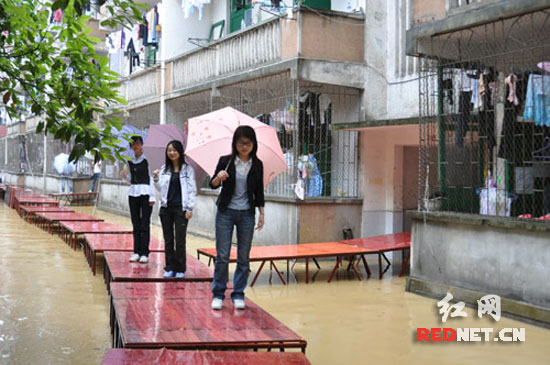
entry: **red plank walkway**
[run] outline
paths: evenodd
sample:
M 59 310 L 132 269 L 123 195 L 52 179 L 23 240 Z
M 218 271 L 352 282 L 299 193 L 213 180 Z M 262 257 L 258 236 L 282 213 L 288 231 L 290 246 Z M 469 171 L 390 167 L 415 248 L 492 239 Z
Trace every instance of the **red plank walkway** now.
M 250 286 L 252 287 L 255 283 L 266 262 L 270 261 L 270 266 L 275 269 L 282 283 L 287 284 L 277 267 L 274 261 L 279 260 L 287 260 L 287 273 L 288 271 L 288 261 L 295 259 L 305 259 L 306 267 L 306 283 L 309 283 L 309 260 L 324 257 L 337 257 L 336 263 L 327 281 L 331 281 L 338 267 L 341 263 L 342 257 L 347 257 L 356 255 L 360 255 L 364 251 L 361 248 L 336 242 L 328 242 L 324 243 L 314 243 L 290 245 L 258 246 L 252 246 L 250 254 L 250 262 L 256 261 L 261 262 L 260 266 Z M 216 249 L 212 248 L 201 248 L 197 250 L 199 259 L 201 254 L 206 256 L 213 260 L 216 256 Z M 230 262 L 236 262 L 236 249 L 232 248 L 230 255 Z M 361 281 L 361 277 L 354 264 L 352 268 L 357 278 Z M 318 267 L 320 266 L 314 261 Z
M 36 212 L 35 215 L 36 216 L 35 223 L 40 227 L 47 230 L 49 233 L 53 233 L 54 228 L 58 225 L 60 221 L 73 221 L 102 222 L 105 220 L 87 214 L 74 212 Z
M 85 234 L 84 237 L 85 241 L 84 250 L 85 255 L 94 275 L 96 272 L 96 264 L 97 254 L 106 251 L 133 251 L 134 248 L 133 243 L 133 234 Z M 149 250 L 152 252 L 164 251 L 164 242 L 159 240 L 152 236 L 150 238 Z
M 364 250 L 363 255 L 370 254 L 378 254 L 379 274 L 379 278 L 382 279 L 383 275 L 382 264 L 381 260 L 383 256 L 389 267 L 391 264 L 384 254 L 384 252 L 397 251 L 402 251 L 403 257 L 405 250 L 410 249 L 411 236 L 411 232 L 403 232 L 401 233 L 389 234 L 339 241 L 342 243 L 362 248 Z M 402 276 L 410 258 L 410 251 L 406 257 L 404 257 L 402 267 L 399 276 Z M 362 262 L 366 264 L 366 260 Z
M 307 345 L 305 340 L 247 298 L 246 300 L 247 310 L 235 310 L 230 300 L 225 300 L 223 310 L 217 311 L 211 310 L 211 284 L 202 282 L 132 283 L 111 283 L 111 327 L 113 331 L 113 348 L 158 348 L 165 347 L 175 349 L 257 349 L 261 348 L 274 349 L 299 348 L 304 352 Z
M 62 237 L 72 248 L 76 250 L 77 239 L 78 237 L 87 233 L 100 233 L 123 234 L 132 233 L 132 229 L 118 224 L 107 222 L 60 222 L 61 231 Z
M 20 214 L 26 221 L 30 223 L 35 219 L 34 215 L 39 212 L 75 212 L 71 209 L 66 207 L 52 206 L 31 206 L 24 205 L 20 206 Z
M 164 252 L 150 252 L 148 263 L 130 263 L 129 259 L 132 254 L 130 251 L 105 251 L 104 256 L 105 263 L 104 270 L 105 280 L 108 291 L 111 282 L 129 282 L 133 281 L 146 282 L 171 281 L 213 281 L 213 273 L 206 265 L 194 257 L 187 255 L 186 264 L 187 268 L 184 279 L 179 279 L 173 278 L 167 279 L 163 278 L 165 262 L 165 256 Z
M 168 365 L 189 364 L 232 365 L 310 365 L 310 363 L 303 353 L 297 352 L 253 352 L 231 351 L 177 351 L 164 348 L 160 350 L 117 349 L 108 349 L 103 359 L 103 365 L 156 364 Z

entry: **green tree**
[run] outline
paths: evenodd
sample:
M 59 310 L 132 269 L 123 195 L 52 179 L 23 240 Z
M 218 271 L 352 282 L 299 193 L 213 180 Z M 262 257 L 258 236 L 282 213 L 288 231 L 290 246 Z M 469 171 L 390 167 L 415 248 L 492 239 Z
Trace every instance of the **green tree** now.
M 127 102 L 117 94 L 118 75 L 108 68 L 108 58 L 96 53 L 95 45 L 102 41 L 89 35 L 91 30 L 86 26 L 91 17 L 82 14 L 89 0 L 58 0 L 54 1 L 20 0 L 1 0 L 0 8 L 0 94 L 11 118 L 17 118 L 23 99 L 33 114 L 45 116 L 36 129 L 38 133 L 43 131 L 64 142 L 75 141 L 70 159 L 78 159 L 87 151 L 92 151 L 103 159 L 121 158 L 116 136 L 112 133 L 121 128 L 122 120 L 114 116 L 120 113 L 116 106 Z M 142 5 L 126 0 L 110 0 L 109 12 L 115 14 L 101 24 L 106 26 L 128 25 L 141 19 Z M 50 24 L 50 15 L 58 9 L 63 10 L 64 16 L 59 24 Z M 104 129 L 95 124 L 95 120 L 100 120 Z

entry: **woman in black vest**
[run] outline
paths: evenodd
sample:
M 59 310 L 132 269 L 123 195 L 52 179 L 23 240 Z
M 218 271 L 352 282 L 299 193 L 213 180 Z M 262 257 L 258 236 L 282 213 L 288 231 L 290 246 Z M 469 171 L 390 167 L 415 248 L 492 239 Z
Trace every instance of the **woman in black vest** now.
M 128 190 L 129 200 L 129 204 L 133 228 L 134 244 L 134 253 L 130 258 L 130 262 L 136 262 L 147 263 L 149 254 L 150 228 L 150 219 L 156 196 L 153 180 L 150 174 L 147 160 L 143 153 L 143 139 L 139 136 L 134 136 L 130 138 L 134 141 L 130 145 L 135 155 L 132 161 L 128 161 L 130 175 L 125 170 L 121 172 L 122 179 L 126 179 L 132 184 Z
M 257 230 L 262 230 L 264 223 L 264 202 L 263 165 L 256 155 L 258 146 L 255 131 L 251 126 L 239 126 L 234 133 L 232 143 L 232 154 L 220 157 L 214 176 L 210 182 L 210 186 L 215 189 L 221 185 L 222 189 L 217 201 L 218 211 L 216 217 L 216 247 L 217 253 L 212 290 L 213 294 L 212 309 L 221 310 L 225 294 L 232 237 L 234 226 L 237 230 L 237 265 L 234 276 L 234 288 L 231 296 L 235 309 L 245 309 L 244 292 L 247 282 L 249 270 L 249 255 L 254 231 L 255 217 L 255 208 L 258 207 L 260 212 Z

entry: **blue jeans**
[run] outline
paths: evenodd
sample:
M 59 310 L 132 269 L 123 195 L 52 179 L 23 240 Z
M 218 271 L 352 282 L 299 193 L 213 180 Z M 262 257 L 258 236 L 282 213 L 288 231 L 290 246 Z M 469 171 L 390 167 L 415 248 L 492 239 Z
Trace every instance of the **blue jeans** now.
M 214 298 L 224 299 L 228 274 L 228 269 L 233 231 L 235 225 L 237 229 L 237 264 L 234 276 L 234 289 L 231 295 L 231 299 L 244 299 L 244 290 L 247 284 L 249 272 L 249 256 L 254 230 L 255 219 L 249 210 L 238 210 L 228 209 L 223 212 L 218 211 L 216 217 L 215 229 L 216 233 L 216 247 L 217 253 L 212 290 Z
M 92 176 L 92 182 L 90 190 L 90 192 L 93 192 L 95 188 L 96 184 L 96 183 L 99 179 L 101 174 L 99 173 L 94 173 Z
M 61 179 L 62 190 L 62 194 L 63 192 L 64 194 L 66 185 L 67 185 L 70 193 L 73 193 L 73 182 L 71 178 L 63 177 Z

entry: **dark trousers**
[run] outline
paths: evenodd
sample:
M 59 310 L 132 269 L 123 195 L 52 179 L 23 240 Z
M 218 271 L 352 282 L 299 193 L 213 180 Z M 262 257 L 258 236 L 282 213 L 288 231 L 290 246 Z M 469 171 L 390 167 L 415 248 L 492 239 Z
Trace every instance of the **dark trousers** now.
M 167 271 L 174 271 L 180 273 L 185 273 L 186 269 L 186 233 L 188 221 L 185 216 L 185 211 L 183 211 L 181 207 L 162 207 L 159 212 L 159 216 L 161 220 L 165 245 L 165 260 L 166 264 L 165 269 Z
M 138 197 L 129 196 L 129 204 L 133 228 L 134 244 L 134 252 L 142 256 L 149 256 L 150 227 L 150 219 L 152 212 L 152 206 L 149 205 L 149 195 L 142 195 Z

